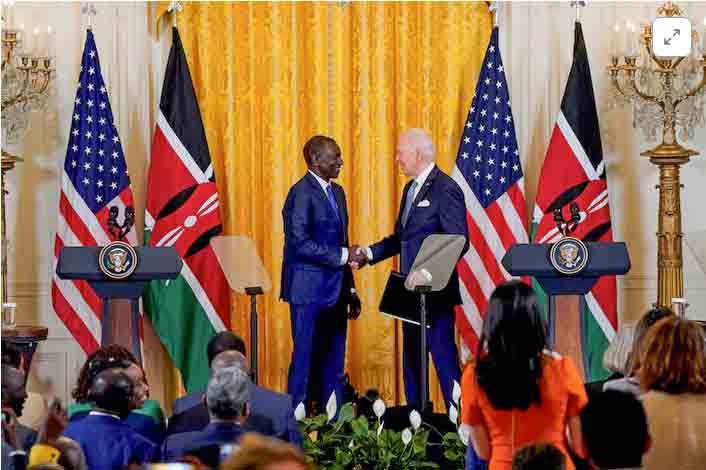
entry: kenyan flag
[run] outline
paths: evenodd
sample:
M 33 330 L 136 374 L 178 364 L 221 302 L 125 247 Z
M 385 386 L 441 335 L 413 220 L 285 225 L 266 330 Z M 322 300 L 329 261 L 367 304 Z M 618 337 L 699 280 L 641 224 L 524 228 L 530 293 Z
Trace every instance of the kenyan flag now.
M 225 276 L 209 243 L 210 239 L 222 232 L 218 195 L 206 137 L 186 58 L 178 31 L 173 27 L 173 41 L 166 69 L 152 149 L 149 171 L 145 221 L 145 243 L 151 246 L 174 246 L 184 261 L 181 275 L 174 281 L 152 281 L 144 297 L 144 309 L 164 345 L 181 373 L 185 387 L 189 393 L 204 389 L 208 378 L 208 368 L 206 352 L 207 343 L 215 333 L 229 327 L 229 289 Z
M 573 62 L 562 101 L 561 107 L 541 172 L 534 211 L 530 237 L 533 243 L 552 243 L 561 237 L 553 220 L 553 210 L 560 208 L 566 220 L 570 218 L 570 203 L 576 203 L 580 210 L 581 222 L 572 236 L 587 242 L 613 242 L 605 166 L 603 158 L 599 126 L 587 53 L 580 23 L 576 21 Z M 616 281 L 614 276 L 607 276 L 600 279 L 585 299 L 582 322 L 584 361 L 587 380 L 596 380 L 606 377 L 607 373 L 602 366 L 602 356 L 609 343 L 614 338 L 617 324 Z M 535 281 L 535 289 L 546 302 L 546 296 Z

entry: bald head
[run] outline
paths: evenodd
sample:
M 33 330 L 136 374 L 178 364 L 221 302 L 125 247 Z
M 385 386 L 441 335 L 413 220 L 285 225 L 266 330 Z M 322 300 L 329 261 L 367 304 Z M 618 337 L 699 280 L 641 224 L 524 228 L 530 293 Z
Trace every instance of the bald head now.
M 229 351 L 224 351 L 215 356 L 211 365 L 212 371 L 214 373 L 219 370 L 226 368 L 236 368 L 241 370 L 247 374 L 249 374 L 249 365 L 246 357 L 241 352 L 233 350 L 227 350 Z
M 100 372 L 93 381 L 88 393 L 88 400 L 94 404 L 96 408 L 115 414 L 121 417 L 127 417 L 132 407 L 131 407 L 134 390 L 134 384 L 129 375 L 122 370 L 117 368 L 112 368 Z
M 430 136 L 422 129 L 413 128 L 405 131 L 401 134 L 397 145 L 395 159 L 400 165 L 405 175 L 412 177 L 416 177 L 431 163 L 435 160 L 436 151 Z

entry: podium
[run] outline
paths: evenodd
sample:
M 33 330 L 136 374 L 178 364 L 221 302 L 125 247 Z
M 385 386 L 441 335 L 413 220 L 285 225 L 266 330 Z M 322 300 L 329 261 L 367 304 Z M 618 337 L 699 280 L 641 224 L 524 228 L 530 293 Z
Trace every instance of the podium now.
M 141 362 L 139 331 L 139 298 L 151 280 L 164 279 L 175 279 L 180 273 L 183 261 L 174 247 L 153 247 L 143 246 L 133 247 L 137 254 L 138 263 L 133 274 L 126 278 L 118 280 L 109 278 L 99 269 L 99 254 L 103 247 L 92 246 L 90 247 L 65 247 L 61 249 L 56 271 L 59 278 L 66 280 L 86 280 L 103 302 L 103 309 L 101 321 L 101 342 L 103 346 L 117 343 L 132 351 L 136 358 Z
M 581 316 L 585 300 L 583 295 L 589 292 L 602 275 L 623 275 L 630 270 L 630 262 L 627 248 L 624 242 L 603 243 L 597 242 L 585 243 L 589 253 L 586 265 L 580 273 L 573 275 L 563 274 L 555 269 L 550 259 L 552 244 L 518 244 L 511 246 L 501 261 L 503 266 L 512 276 L 533 276 L 549 296 L 548 314 L 549 340 L 552 347 L 562 354 L 572 357 L 586 379 L 586 367 L 582 341 Z

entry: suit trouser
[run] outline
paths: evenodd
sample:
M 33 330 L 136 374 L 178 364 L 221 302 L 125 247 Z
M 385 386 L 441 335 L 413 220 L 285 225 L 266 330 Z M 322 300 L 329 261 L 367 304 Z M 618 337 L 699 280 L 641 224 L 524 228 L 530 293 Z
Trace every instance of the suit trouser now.
M 319 403 L 326 404 L 332 392 L 336 393 L 338 408 L 342 405 L 342 379 L 344 368 L 347 326 L 347 317 L 340 307 L 324 307 L 313 304 L 296 305 L 291 303 L 290 310 L 294 347 L 288 375 L 288 392 L 291 396 L 295 407 L 309 399 L 318 398 Z
M 427 316 L 431 321 L 431 327 L 427 329 L 427 346 L 432 356 L 439 380 L 447 409 L 452 400 L 453 381 L 460 382 L 460 369 L 457 348 L 454 335 L 454 309 L 452 305 L 441 309 L 431 309 L 427 312 Z M 407 405 L 420 406 L 420 361 L 421 357 L 420 346 L 421 338 L 419 325 L 403 322 L 403 373 Z

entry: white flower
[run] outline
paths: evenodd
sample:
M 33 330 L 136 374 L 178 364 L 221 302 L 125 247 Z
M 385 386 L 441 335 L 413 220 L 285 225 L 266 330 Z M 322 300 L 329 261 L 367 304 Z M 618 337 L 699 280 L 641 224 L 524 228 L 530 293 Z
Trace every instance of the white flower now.
M 378 398 L 373 404 L 373 410 L 378 419 L 382 417 L 386 410 L 386 407 L 384 401 Z
M 381 421 L 379 424 L 377 431 L 377 438 L 379 439 L 380 436 L 383 430 L 384 425 L 384 421 Z
M 297 421 L 301 421 L 306 417 L 306 413 L 305 406 L 303 402 L 300 402 L 299 404 L 294 411 L 294 416 Z
M 470 436 L 470 426 L 466 424 L 462 424 L 458 429 L 458 434 L 461 441 L 465 446 L 469 446 Z
M 459 404 L 460 399 L 461 395 L 461 388 L 457 381 L 454 380 L 453 386 L 452 397 L 454 403 L 458 406 Z
M 412 438 L 412 433 L 409 428 L 405 428 L 402 432 L 401 437 L 402 440 L 405 445 L 407 445 L 411 442 Z
M 452 404 L 451 403 L 448 414 L 450 420 L 453 424 L 457 424 L 458 416 L 458 411 L 456 407 Z
M 412 410 L 412 411 L 409 416 L 410 424 L 411 424 L 413 429 L 416 430 L 420 427 L 421 423 L 421 417 L 419 413 L 415 410 Z
M 328 419 L 330 421 L 335 417 L 337 409 L 337 402 L 335 392 L 332 392 L 330 397 L 327 403 L 326 408 Z
M 351 440 L 348 446 L 351 449 L 355 448 L 354 447 L 354 442 L 355 441 Z

